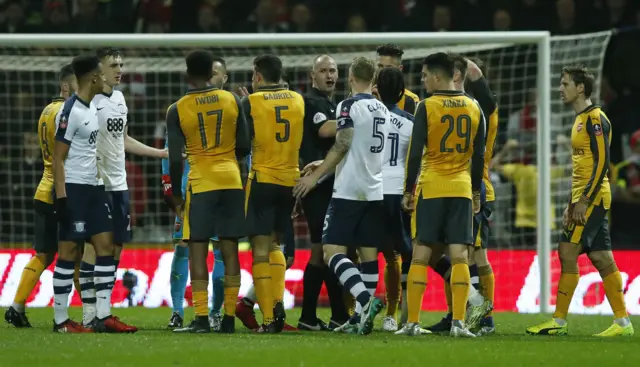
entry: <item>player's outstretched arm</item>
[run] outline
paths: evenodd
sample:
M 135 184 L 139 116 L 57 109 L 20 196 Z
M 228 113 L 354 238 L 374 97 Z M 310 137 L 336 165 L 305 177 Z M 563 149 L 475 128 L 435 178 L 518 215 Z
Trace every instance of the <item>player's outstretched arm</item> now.
M 589 136 L 591 153 L 593 157 L 593 167 L 591 175 L 582 195 L 581 200 L 590 203 L 594 200 L 600 189 L 602 183 L 607 173 L 609 166 L 609 136 L 611 127 L 609 121 L 601 114 L 600 120 L 594 120 L 589 118 L 586 124 L 586 130 Z
M 159 149 L 148 146 L 138 141 L 134 138 L 128 135 L 128 127 L 125 127 L 124 142 L 125 151 L 132 154 L 142 156 L 152 157 L 157 158 L 167 158 L 168 154 L 166 149 Z
M 235 97 L 239 111 L 237 123 L 236 138 L 236 155 L 239 161 L 248 156 L 251 152 L 251 143 L 255 135 L 254 126 L 254 122 L 252 117 L 250 100 L 248 96 L 243 97 L 241 101 L 236 95 Z
M 177 107 L 174 103 L 168 110 L 166 118 L 166 125 L 168 148 L 169 173 L 174 202 L 178 208 L 182 203 L 182 183 L 183 165 L 182 150 L 185 145 L 185 139 L 180 127 Z
M 418 104 L 415 117 L 407 155 L 405 171 L 406 175 L 405 184 L 405 193 L 413 193 L 413 189 L 419 174 L 422 155 L 427 139 L 427 116 L 425 102 L 423 101 Z

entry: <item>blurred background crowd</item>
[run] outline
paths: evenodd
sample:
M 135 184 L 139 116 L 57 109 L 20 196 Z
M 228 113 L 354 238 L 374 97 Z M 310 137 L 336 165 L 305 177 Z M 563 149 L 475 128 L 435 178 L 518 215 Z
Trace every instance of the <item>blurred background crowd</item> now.
M 640 122 L 633 103 L 640 98 L 640 70 L 637 66 L 637 51 L 640 40 L 640 2 L 629 0 L 349 0 L 0 0 L 0 33 L 274 33 L 297 32 L 346 32 L 380 32 L 410 31 L 421 32 L 547 30 L 554 35 L 569 35 L 613 29 L 617 30 L 607 49 L 598 103 L 603 105 L 613 124 L 613 137 L 611 145 L 612 183 L 616 187 L 611 219 L 614 248 L 640 248 L 640 232 L 635 215 L 640 211 L 640 132 Z M 41 176 L 42 165 L 36 132 L 36 121 L 48 98 L 56 93 L 55 73 L 49 72 L 17 72 L 0 69 L 0 173 L 0 241 L 10 246 L 31 241 L 33 219 L 31 198 Z M 150 145 L 162 147 L 164 143 L 163 121 L 166 107 L 187 88 L 180 73 L 132 73 L 125 73 L 121 88 L 127 97 L 130 114 L 129 134 Z M 172 218 L 161 198 L 160 162 L 129 156 L 127 164 L 135 242 L 168 242 Z M 521 58 L 510 63 L 525 65 L 521 70 L 511 71 L 504 67 L 501 77 L 510 82 L 497 85 L 500 77 L 490 73 L 490 80 L 502 103 L 498 152 L 512 138 L 517 143 L 522 131 L 536 132 L 535 53 L 520 49 Z M 528 176 L 514 177 L 514 166 L 505 165 L 494 177 L 500 193 L 510 198 L 502 221 L 508 223 L 513 235 L 494 242 L 495 246 L 515 248 L 534 245 L 535 241 L 519 237 L 534 235 L 536 224 L 517 220 L 517 201 L 524 189 L 517 184 Z M 288 76 L 293 89 L 304 93 L 310 86 L 307 69 L 301 69 Z M 405 73 L 413 75 L 408 86 L 417 94 L 425 94 L 419 83 L 419 62 L 405 66 Z M 250 81 L 250 70 L 230 74 L 231 88 Z M 303 246 L 307 241 L 304 219 L 296 222 L 298 243 Z M 509 88 L 516 79 L 524 79 L 516 97 Z M 58 54 L 60 50 L 39 50 L 37 54 Z M 19 51 L 2 49 L 0 58 Z M 342 98 L 345 88 L 343 81 L 336 99 Z M 496 54 L 504 65 L 507 54 Z M 514 158 L 505 163 L 523 163 Z M 529 164 L 532 157 L 519 158 Z M 347 75 L 345 69 L 340 68 L 341 76 Z

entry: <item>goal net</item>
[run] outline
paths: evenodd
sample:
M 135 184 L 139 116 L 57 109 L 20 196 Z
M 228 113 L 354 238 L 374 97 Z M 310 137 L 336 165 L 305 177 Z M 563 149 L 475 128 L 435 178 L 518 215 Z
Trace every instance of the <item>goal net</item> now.
M 536 43 L 504 42 L 459 42 L 430 46 L 429 37 L 420 45 L 394 39 L 404 50 L 403 64 L 407 87 L 418 95 L 425 96 L 420 79 L 423 57 L 435 51 L 452 51 L 480 58 L 486 65 L 486 74 L 492 89 L 498 95 L 500 123 L 496 152 L 501 151 L 508 139 L 519 142 L 501 162 L 501 170 L 492 173 L 496 196 L 490 244 L 490 256 L 497 279 L 496 308 L 502 310 L 532 312 L 537 310 L 538 284 L 538 267 L 536 263 L 536 200 L 537 175 L 536 158 L 538 146 L 536 142 L 537 87 L 538 48 Z M 33 194 L 41 175 L 42 167 L 36 134 L 36 123 L 42 109 L 58 92 L 57 71 L 75 55 L 90 51 L 95 43 L 89 41 L 76 44 L 51 42 L 40 47 L 0 44 L 0 69 L 3 74 L 0 115 L 1 130 L 0 157 L 1 182 L 0 305 L 10 304 L 22 268 L 28 259 L 33 235 Z M 138 288 L 133 291 L 137 298 L 127 301 L 120 290 L 121 301 L 156 306 L 168 301 L 168 283 L 173 215 L 163 202 L 160 178 L 160 160 L 127 155 L 127 164 L 134 246 L 128 247 L 119 274 L 120 279 L 126 268 L 135 268 L 138 275 Z M 163 47 L 132 46 L 122 47 L 125 71 L 122 83 L 117 88 L 125 94 L 129 110 L 129 135 L 151 146 L 164 147 L 164 119 L 167 106 L 182 96 L 188 88 L 184 75 L 184 56 L 191 48 L 167 41 Z M 611 32 L 551 37 L 551 92 L 550 117 L 552 162 L 550 169 L 552 201 L 547 215 L 552 217 L 553 243 L 558 241 L 562 210 L 569 191 L 570 154 L 567 140 L 574 113 L 560 102 L 556 89 L 559 84 L 559 72 L 563 66 L 578 63 L 586 65 L 596 73 L 598 84 Z M 325 52 L 335 59 L 340 69 L 335 99 L 340 102 L 348 93 L 347 77 L 349 63 L 357 56 L 375 57 L 375 45 L 361 45 L 356 38 L 338 46 L 311 46 L 303 40 L 285 45 L 275 43 L 257 47 L 211 46 L 212 52 L 225 58 L 229 77 L 225 88 L 234 91 L 237 87 L 251 85 L 252 59 L 263 52 L 281 56 L 290 88 L 303 93 L 311 89 L 309 71 L 314 57 Z M 302 273 L 308 254 L 301 252 L 294 268 L 287 273 L 289 302 L 300 295 Z M 441 284 L 425 295 L 426 308 L 441 309 L 444 305 Z M 305 219 L 296 220 L 296 236 L 298 248 L 309 247 Z M 45 294 L 39 304 L 49 303 Z M 594 101 L 598 101 L 598 86 Z

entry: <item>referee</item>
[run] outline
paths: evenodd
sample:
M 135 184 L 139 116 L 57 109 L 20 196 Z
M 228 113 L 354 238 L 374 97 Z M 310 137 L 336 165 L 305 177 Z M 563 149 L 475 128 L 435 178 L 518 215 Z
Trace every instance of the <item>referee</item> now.
M 324 181 L 319 183 L 301 202 L 308 225 L 310 237 L 312 244 L 310 260 L 305 269 L 303 280 L 303 306 L 298 326 L 299 330 L 317 331 L 336 328 L 348 321 L 349 315 L 345 306 L 342 288 L 337 278 L 323 260 L 322 235 L 326 212 L 333 192 L 333 175 Z M 336 127 L 335 114 L 336 105 L 333 99 L 338 73 L 337 66 L 333 58 L 328 55 L 321 55 L 315 58 L 311 71 L 312 89 L 304 96 L 305 104 L 304 135 L 300 153 L 300 157 L 304 166 L 310 163 L 324 158 L 335 142 Z M 324 280 L 330 299 L 332 315 L 328 326 L 318 318 L 316 312 L 319 295 Z

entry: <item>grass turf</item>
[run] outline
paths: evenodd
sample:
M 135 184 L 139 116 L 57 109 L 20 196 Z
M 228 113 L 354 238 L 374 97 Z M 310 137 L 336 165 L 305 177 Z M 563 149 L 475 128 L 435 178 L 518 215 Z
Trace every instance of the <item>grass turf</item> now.
M 527 336 L 523 331 L 527 326 L 545 320 L 546 316 L 503 313 L 496 314 L 497 335 L 470 340 L 431 335 L 418 337 L 397 336 L 377 331 L 368 336 L 346 335 L 327 332 L 295 332 L 276 335 L 257 335 L 249 332 L 238 322 L 236 335 L 209 334 L 205 335 L 174 335 L 165 328 L 170 314 L 169 308 L 152 309 L 134 308 L 114 310 L 122 320 L 137 326 L 142 330 L 132 335 L 95 334 L 73 335 L 53 334 L 52 329 L 53 310 L 46 309 L 32 309 L 27 312 L 34 329 L 17 329 L 5 324 L 0 327 L 0 366 L 34 365 L 65 366 L 84 366 L 88 364 L 104 366 L 235 366 L 293 366 L 304 367 L 327 366 L 405 366 L 409 365 L 454 366 L 589 366 L 640 365 L 640 354 L 636 351 L 640 343 L 640 335 L 629 338 L 600 339 L 589 336 L 608 327 L 612 319 L 604 316 L 570 316 L 570 335 L 566 337 Z M 435 322 L 443 315 L 435 313 L 424 313 L 422 317 L 423 326 Z M 292 323 L 299 317 L 299 310 L 289 310 L 288 318 Z M 70 315 L 77 320 L 81 320 L 81 309 L 73 308 Z M 328 319 L 328 309 L 318 311 L 324 319 Z M 631 321 L 640 328 L 640 317 L 634 317 Z

